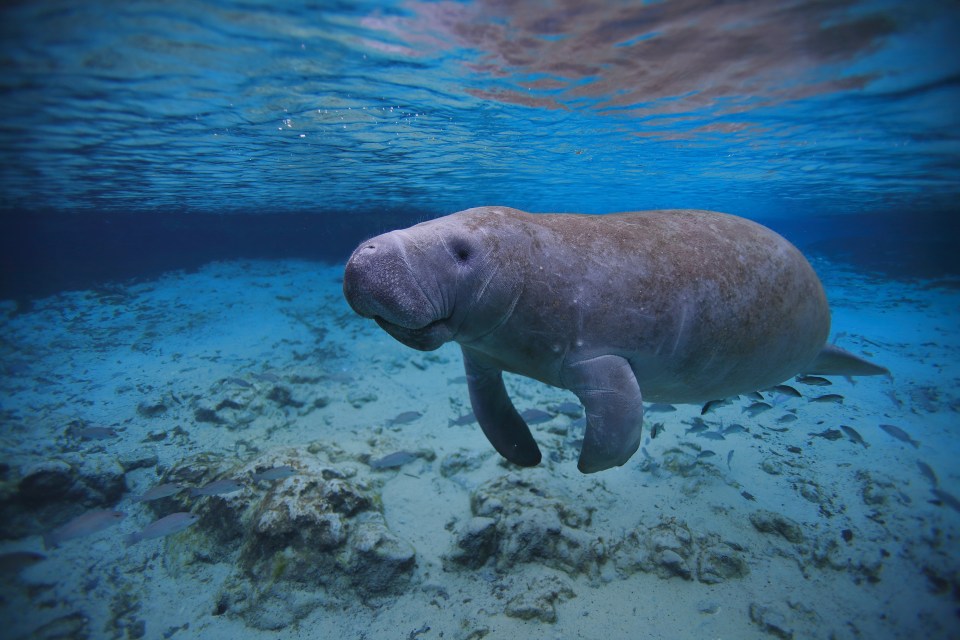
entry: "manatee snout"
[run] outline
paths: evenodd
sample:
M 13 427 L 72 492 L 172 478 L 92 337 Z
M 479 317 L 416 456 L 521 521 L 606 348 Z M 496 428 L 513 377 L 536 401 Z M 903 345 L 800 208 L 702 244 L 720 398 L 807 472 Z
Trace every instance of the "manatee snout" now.
M 378 253 L 378 244 L 369 241 L 362 244 L 355 250 L 346 264 L 343 280 L 343 292 L 348 303 L 357 314 L 369 318 L 376 316 L 381 309 L 378 303 L 379 296 L 378 292 L 382 287 L 377 271 Z
M 442 321 L 446 319 L 439 314 L 437 305 L 428 296 L 422 283 L 423 275 L 417 276 L 417 265 L 410 264 L 410 257 L 401 235 L 391 232 L 361 243 L 347 262 L 343 282 L 344 296 L 353 310 L 361 316 L 373 319 L 394 338 L 411 347 L 422 350 L 436 349 L 451 336 Z
M 345 268 L 343 286 L 345 297 L 352 308 L 361 316 L 383 320 L 408 328 L 416 328 L 426 324 L 431 320 L 423 312 L 422 294 L 415 284 L 402 247 L 391 234 L 385 234 L 362 243 L 353 253 Z

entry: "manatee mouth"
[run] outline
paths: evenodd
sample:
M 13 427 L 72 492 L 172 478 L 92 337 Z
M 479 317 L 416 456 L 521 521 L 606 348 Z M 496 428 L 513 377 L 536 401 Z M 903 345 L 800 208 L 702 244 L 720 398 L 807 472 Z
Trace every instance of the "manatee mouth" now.
M 448 318 L 438 319 L 420 327 L 409 327 L 393 323 L 378 315 L 373 315 L 373 319 L 381 328 L 398 341 L 412 348 L 424 351 L 429 351 L 437 349 L 444 343 L 453 338 L 452 333 L 447 325 Z

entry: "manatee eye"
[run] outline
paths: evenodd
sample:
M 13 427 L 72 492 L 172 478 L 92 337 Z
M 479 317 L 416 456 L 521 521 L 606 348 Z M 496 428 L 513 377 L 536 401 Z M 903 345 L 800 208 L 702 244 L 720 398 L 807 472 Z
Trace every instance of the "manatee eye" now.
M 453 243 L 451 247 L 453 254 L 458 262 L 461 263 L 468 261 L 472 253 L 468 244 L 462 240 L 458 240 Z

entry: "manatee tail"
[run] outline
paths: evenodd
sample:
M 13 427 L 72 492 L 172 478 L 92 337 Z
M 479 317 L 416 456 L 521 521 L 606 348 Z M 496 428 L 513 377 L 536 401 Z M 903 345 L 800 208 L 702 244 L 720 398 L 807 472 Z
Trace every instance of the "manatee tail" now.
M 889 370 L 884 367 L 874 364 L 852 353 L 831 344 L 826 344 L 810 366 L 802 372 L 806 374 L 827 375 L 859 376 L 880 375 L 890 375 Z

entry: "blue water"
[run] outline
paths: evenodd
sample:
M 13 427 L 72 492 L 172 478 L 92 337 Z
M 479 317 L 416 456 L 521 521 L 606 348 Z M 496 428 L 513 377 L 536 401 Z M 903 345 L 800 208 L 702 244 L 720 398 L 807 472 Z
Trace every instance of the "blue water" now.
M 956 55 L 960 12 L 943 2 L 735 3 L 531 3 L 298 2 L 50 2 L 8 4 L 2 12 L 2 206 L 5 211 L 234 213 L 305 211 L 329 216 L 392 208 L 413 219 L 493 202 L 527 210 L 600 213 L 625 209 L 700 207 L 768 217 L 896 211 L 904 214 L 953 208 L 960 183 L 960 56 Z
M 3 431 L 0 480 L 11 487 L 20 458 L 62 446 L 59 434 L 33 447 L 23 434 L 70 422 L 129 393 L 165 389 L 186 406 L 198 387 L 176 388 L 177 378 L 205 367 L 244 388 L 267 384 L 229 354 L 233 342 L 277 353 L 272 367 L 307 367 L 302 345 L 330 332 L 326 357 L 337 365 L 328 420 L 342 436 L 390 455 L 367 431 L 372 423 L 403 411 L 453 410 L 438 425 L 465 412 L 463 388 L 448 395 L 445 381 L 461 374 L 457 353 L 416 361 L 397 377 L 412 355 L 349 314 L 335 280 L 357 242 L 385 231 L 480 205 L 502 205 L 533 212 L 603 213 L 663 208 L 711 209 L 753 218 L 781 232 L 810 256 L 835 303 L 836 333 L 914 370 L 897 372 L 901 385 L 844 387 L 848 408 L 798 429 L 803 434 L 849 424 L 897 422 L 926 444 L 918 455 L 935 467 L 949 496 L 959 493 L 960 477 L 947 465 L 958 445 L 946 425 L 957 412 L 956 288 L 960 265 L 960 4 L 940 1 L 733 2 L 420 1 L 43 0 L 0 6 L 0 301 L 4 301 Z M 872 627 L 899 637 L 956 631 L 956 515 L 942 498 L 933 499 L 941 522 L 912 526 L 911 504 L 931 511 L 929 489 L 919 481 L 905 488 L 913 502 L 904 502 L 897 536 L 909 537 L 905 558 L 934 538 L 941 569 L 909 583 L 914 593 L 938 592 L 920 627 L 908 620 L 909 605 Z M 348 386 L 388 388 L 393 377 L 418 379 L 422 371 L 441 371 L 411 407 L 366 400 L 362 421 L 346 405 Z M 150 361 L 154 342 L 201 329 L 216 350 L 157 347 L 170 360 Z M 709 627 L 712 634 L 766 633 L 762 615 L 739 610 L 741 627 Z M 237 313 L 213 320 L 205 301 L 236 289 Z M 2 539 L 16 546 L 54 517 L 49 509 Z M 378 363 L 376 385 L 350 366 L 353 349 Z M 118 344 L 147 358 L 144 364 L 99 357 Z M 263 312 L 263 328 L 287 320 L 292 338 L 256 333 Z M 457 621 L 443 620 L 421 637 L 454 637 Z M 142 419 L 135 403 L 116 410 L 115 426 Z M 749 487 L 764 507 L 784 499 L 760 494 L 755 485 L 785 483 L 764 476 Z M 562 608 L 556 636 L 569 629 L 574 613 Z M 122 377 L 141 365 L 150 374 L 134 383 Z M 397 637 L 431 622 L 431 608 Z M 451 523 L 432 512 L 423 516 L 438 530 Z M 798 629 L 828 630 L 808 614 Z M 656 473 L 663 451 L 654 453 L 643 472 Z M 590 594 L 578 585 L 579 606 L 589 613 Z M 329 265 L 315 275 L 300 259 Z M 0 517 L 17 500 L 0 495 Z M 451 588 L 437 575 L 419 582 Z M 728 471 L 748 455 L 742 444 Z M 483 585 L 503 579 L 480 573 Z M 916 460 L 901 458 L 914 476 Z M 844 470 L 859 459 L 840 457 Z

